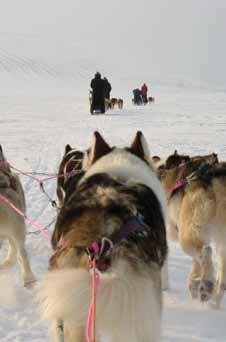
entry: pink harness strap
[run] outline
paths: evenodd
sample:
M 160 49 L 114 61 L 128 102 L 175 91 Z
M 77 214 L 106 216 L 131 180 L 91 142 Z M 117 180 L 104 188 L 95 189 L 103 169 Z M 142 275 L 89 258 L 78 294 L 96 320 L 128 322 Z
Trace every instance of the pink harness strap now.
M 89 311 L 87 320 L 86 329 L 86 342 L 96 342 L 96 305 L 97 293 L 99 288 L 100 278 L 99 273 L 97 272 L 96 261 L 95 257 L 92 261 L 92 301 L 89 307 Z
M 188 183 L 187 179 L 185 178 L 187 177 L 183 177 L 186 167 L 186 165 L 185 163 L 181 163 L 183 164 L 180 164 L 178 168 L 179 170 L 179 171 L 176 182 L 171 186 L 167 189 L 167 192 L 171 193 L 169 194 L 171 195 L 173 191 L 174 191 L 182 187 Z
M 0 200 L 4 201 L 6 203 L 17 213 L 26 220 L 35 228 L 39 231 L 49 240 L 51 240 L 51 238 L 47 231 L 35 221 L 28 217 L 27 217 L 25 213 L 24 213 L 18 208 L 14 205 L 12 201 L 11 201 L 6 197 L 4 195 L 0 194 Z
M 181 179 L 177 181 L 172 185 L 172 186 L 167 189 L 167 192 L 171 193 L 170 194 L 174 191 L 182 187 L 187 184 L 187 180 L 185 179 Z

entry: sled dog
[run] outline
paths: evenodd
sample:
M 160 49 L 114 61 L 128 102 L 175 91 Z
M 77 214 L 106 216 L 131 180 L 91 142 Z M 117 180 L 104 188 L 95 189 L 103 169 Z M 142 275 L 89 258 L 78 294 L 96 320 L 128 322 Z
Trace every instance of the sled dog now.
M 149 97 L 148 98 L 148 103 L 153 103 L 155 100 L 155 98 L 151 96 Z
M 226 254 L 225 250 L 226 236 L 226 213 L 225 209 L 226 197 L 226 163 L 219 163 L 216 154 L 206 156 L 189 158 L 187 155 L 185 163 L 185 156 L 175 155 L 169 157 L 165 164 L 172 167 L 161 171 L 161 179 L 168 198 L 169 214 L 169 221 L 167 227 L 169 239 L 178 240 L 184 252 L 192 257 L 192 268 L 189 277 L 189 290 L 192 298 L 198 298 L 203 302 L 212 299 L 219 309 L 226 286 Z M 214 271 L 212 257 L 211 243 L 215 243 L 218 262 L 218 267 L 216 281 L 214 279 Z
M 100 281 L 97 299 L 97 341 L 102 336 L 110 338 L 109 341 L 128 342 L 159 342 L 161 333 L 161 310 L 162 306 L 161 271 L 167 252 L 165 224 L 166 216 L 166 204 L 164 191 L 157 177 L 150 159 L 147 144 L 142 133 L 138 132 L 134 140 L 129 148 L 110 147 L 98 132 L 95 132 L 87 162 L 87 170 L 78 183 L 75 190 L 71 192 L 64 202 L 58 216 L 55 229 L 57 238 L 57 246 L 50 260 L 49 271 L 46 277 L 40 286 L 39 295 L 44 319 L 50 320 L 52 341 L 57 341 L 56 322 L 63 322 L 63 334 L 66 342 L 85 342 L 85 326 L 88 313 L 88 308 L 91 301 L 91 275 L 89 269 L 90 261 L 94 256 L 92 247 L 93 241 L 101 247 L 101 251 L 98 255 L 97 265 L 100 272 Z
M 118 107 L 119 109 L 123 109 L 124 102 L 123 99 L 119 98 L 117 101 Z
M 35 279 L 31 269 L 25 247 L 26 229 L 24 219 L 13 210 L 8 203 L 6 203 L 2 198 L 0 201 L 0 243 L 4 240 L 8 240 L 8 253 L 4 261 L 0 266 L 0 270 L 3 270 L 13 266 L 18 259 L 20 266 L 21 272 L 25 288 L 31 286 Z M 0 194 L 10 201 L 10 202 L 24 213 L 25 213 L 25 198 L 21 183 L 18 176 L 12 171 L 4 156 L 2 148 L 0 145 Z
M 62 207 L 65 199 L 66 190 L 73 187 L 71 183 L 73 180 L 74 188 L 78 181 L 84 173 L 83 171 L 84 167 L 83 163 L 85 156 L 89 151 L 89 150 L 82 151 L 76 148 L 72 148 L 68 143 L 65 147 L 64 154 L 58 170 L 57 187 L 56 191 L 58 200 L 59 207 Z
M 117 104 L 118 101 L 117 98 L 111 98 L 110 102 L 111 100 L 111 109 L 114 109 L 116 104 Z

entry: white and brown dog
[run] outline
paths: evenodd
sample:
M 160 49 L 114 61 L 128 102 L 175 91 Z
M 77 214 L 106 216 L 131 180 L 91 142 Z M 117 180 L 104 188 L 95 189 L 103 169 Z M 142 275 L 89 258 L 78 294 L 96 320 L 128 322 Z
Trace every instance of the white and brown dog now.
M 178 240 L 184 252 L 192 257 L 192 267 L 189 278 L 189 290 L 193 298 L 199 298 L 202 302 L 214 299 L 216 306 L 220 307 L 224 292 L 226 288 L 226 255 L 225 251 L 226 235 L 226 213 L 225 209 L 226 199 L 226 163 L 219 163 L 216 154 L 192 157 L 175 154 L 167 158 L 165 164 L 166 168 L 160 171 L 162 182 L 168 197 L 169 208 L 168 237 L 173 240 Z M 210 246 L 211 242 L 215 243 L 218 262 L 217 280 L 215 285 L 214 274 L 214 270 L 212 258 L 212 251 Z
M 89 152 L 89 150 L 82 151 L 76 148 L 72 148 L 68 143 L 65 147 L 64 155 L 58 169 L 57 185 L 56 194 L 57 192 L 58 203 L 59 207 L 62 207 L 65 199 L 66 194 L 69 195 L 69 190 L 75 187 L 79 180 L 84 174 L 85 168 L 84 163 L 86 156 Z M 73 186 L 71 185 L 73 181 Z
M 22 276 L 25 287 L 30 287 L 35 280 L 35 278 L 32 272 L 25 247 L 26 229 L 24 218 L 19 215 L 7 202 L 8 200 L 21 211 L 25 214 L 25 198 L 22 186 L 18 176 L 12 172 L 4 156 L 2 148 L 0 145 L 0 193 L 2 197 L 0 201 L 0 241 L 8 240 L 8 253 L 6 258 L 0 266 L 0 270 L 14 266 L 17 260 L 19 261 Z
M 119 98 L 117 101 L 118 107 L 119 109 L 123 109 L 124 102 L 123 99 Z
M 159 342 L 161 333 L 161 310 L 162 306 L 161 271 L 167 252 L 165 224 L 166 206 L 164 191 L 154 171 L 145 140 L 141 132 L 138 132 L 133 142 L 129 148 L 111 148 L 104 140 L 96 131 L 87 162 L 87 170 L 74 189 L 66 199 L 58 216 L 54 235 L 57 246 L 53 255 L 50 260 L 50 270 L 41 285 L 39 294 L 44 318 L 52 322 L 52 341 L 58 341 L 56 322 L 63 321 L 64 339 L 68 342 L 85 342 L 85 326 L 88 313 L 88 308 L 91 301 L 91 275 L 89 269 L 89 264 L 93 241 L 101 245 L 105 241 L 110 241 L 111 248 L 102 248 L 102 252 L 98 256 L 98 267 L 100 271 L 100 282 L 97 301 L 97 332 L 98 338 L 106 336 L 112 341 L 127 342 Z

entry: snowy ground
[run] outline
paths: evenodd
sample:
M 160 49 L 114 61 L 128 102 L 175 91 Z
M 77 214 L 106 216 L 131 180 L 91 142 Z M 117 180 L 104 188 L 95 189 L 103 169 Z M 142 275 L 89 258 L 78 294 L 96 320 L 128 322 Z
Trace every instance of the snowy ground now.
M 23 86 L 23 94 L 8 94 L 0 97 L 0 130 L 1 142 L 8 160 L 11 164 L 24 171 L 51 172 L 56 171 L 66 143 L 83 148 L 88 147 L 92 139 L 93 130 L 99 130 L 109 143 L 122 145 L 130 143 L 137 130 L 143 131 L 149 143 L 151 153 L 166 156 L 176 148 L 180 152 L 187 152 L 193 154 L 217 152 L 220 159 L 226 160 L 226 143 L 225 139 L 226 119 L 226 99 L 224 93 L 209 91 L 205 89 L 193 90 L 186 88 L 157 86 L 153 88 L 153 94 L 156 99 L 156 104 L 137 108 L 133 107 L 129 99 L 130 95 L 121 87 L 120 94 L 125 100 L 125 107 L 122 111 L 116 110 L 110 111 L 104 116 L 90 116 L 88 109 L 87 91 L 78 94 L 71 87 L 70 91 L 46 92 L 39 91 L 38 95 L 33 93 L 26 96 Z M 170 270 L 171 290 L 164 294 L 163 342 L 226 342 L 226 299 L 221 310 L 216 311 L 205 305 L 201 305 L 191 300 L 187 292 L 186 283 L 190 265 L 190 259 L 183 254 L 178 246 L 170 243 Z M 18 268 L 9 271 L 0 271 L 0 342 L 42 342 L 48 340 L 47 325 L 39 320 L 38 310 L 34 300 L 34 292 L 22 289 Z M 45 226 L 56 216 L 55 210 L 49 204 L 47 199 L 40 190 L 37 184 L 29 178 L 21 176 L 26 194 L 28 215 Z M 39 280 L 46 272 L 51 249 L 48 242 L 42 235 L 28 234 L 27 239 L 27 245 L 32 267 Z M 51 197 L 55 198 L 55 181 L 49 181 L 45 186 Z M 28 225 L 28 231 L 32 232 L 33 228 Z M 130 83 L 125 86 L 130 90 Z

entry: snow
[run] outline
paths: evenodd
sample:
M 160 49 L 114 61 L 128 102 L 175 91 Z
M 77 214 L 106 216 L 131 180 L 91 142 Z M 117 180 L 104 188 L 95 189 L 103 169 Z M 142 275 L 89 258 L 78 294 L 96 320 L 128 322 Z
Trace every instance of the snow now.
M 226 100 L 224 88 L 209 84 L 200 79 L 184 78 L 179 74 L 159 77 L 150 67 L 158 65 L 157 44 L 151 45 L 150 55 L 154 54 L 154 59 L 149 61 L 147 56 L 143 65 L 141 47 L 134 52 L 131 35 L 128 42 L 128 32 L 134 28 L 134 18 L 128 16 L 128 28 L 124 27 L 127 0 L 123 4 L 123 10 L 118 19 L 118 28 L 110 29 L 109 40 L 105 41 L 107 33 L 94 42 L 91 34 L 97 34 L 109 22 L 113 25 L 117 17 L 118 0 L 111 3 L 111 12 L 106 2 L 101 0 L 99 5 L 93 3 L 86 11 L 87 1 L 68 1 L 68 6 L 64 6 L 51 0 L 45 1 L 40 0 L 39 5 L 23 0 L 13 5 L 15 10 L 11 11 L 12 1 L 9 0 L 0 15 L 0 129 L 1 143 L 8 161 L 20 170 L 47 173 L 56 172 L 66 144 L 85 149 L 90 145 L 94 129 L 100 131 L 109 143 L 115 145 L 125 145 L 131 142 L 137 130 L 142 130 L 148 142 L 152 155 L 166 156 L 176 149 L 182 153 L 197 154 L 218 153 L 220 160 L 226 160 Z M 163 342 L 226 342 L 226 298 L 220 310 L 215 310 L 208 305 L 203 305 L 191 300 L 187 291 L 187 279 L 191 261 L 176 244 L 170 242 L 170 256 L 169 265 L 171 289 L 164 294 L 163 333 Z M 0 271 L 0 342 L 42 342 L 48 339 L 47 323 L 40 321 L 34 290 L 23 289 L 17 266 L 9 271 Z M 124 98 L 125 108 L 121 111 L 115 109 L 102 116 L 90 116 L 88 105 L 88 93 L 90 80 L 97 69 L 111 81 L 113 89 L 112 96 Z M 26 196 L 27 215 L 45 227 L 56 217 L 56 212 L 40 189 L 38 183 L 25 176 L 21 176 Z M 27 223 L 28 234 L 26 243 L 33 271 L 39 281 L 46 273 L 51 252 L 49 241 L 39 234 L 31 234 L 35 230 Z M 142 80 L 146 82 L 156 100 L 154 104 L 143 107 L 134 107 L 131 102 L 132 89 L 141 85 Z M 51 180 L 45 183 L 45 188 L 51 198 L 55 199 L 56 181 Z M 149 7 L 147 20 L 140 27 L 141 32 L 146 26 L 151 15 L 156 29 L 160 27 L 154 11 Z M 95 6 L 104 11 L 105 21 L 95 26 Z M 158 71 L 162 68 L 167 52 L 161 44 L 161 61 Z M 141 24 L 145 9 L 143 0 L 142 14 L 137 21 Z M 162 41 L 169 25 L 170 21 L 160 36 Z M 4 244 L 0 254 L 1 260 L 6 249 Z M 117 41 L 115 32 L 120 32 L 121 40 Z M 169 65 L 176 54 L 175 50 L 171 55 Z M 132 5 L 132 13 L 136 13 L 136 6 Z M 49 233 L 53 230 L 54 222 L 49 229 Z M 139 49 L 139 63 L 136 58 Z M 76 21 L 80 29 L 77 32 Z M 199 44 L 196 37 L 196 49 Z M 86 22 L 81 26 L 84 17 Z M 145 38 L 141 43 L 146 44 Z M 200 22 L 200 16 L 196 18 Z
M 0 128 L 2 145 L 9 162 L 20 170 L 48 173 L 56 172 L 65 144 L 69 143 L 73 146 L 84 148 L 88 147 L 92 140 L 92 134 L 94 130 L 99 130 L 109 143 L 123 145 L 131 142 L 137 129 L 143 131 L 149 144 L 151 153 L 166 156 L 176 148 L 179 152 L 193 154 L 215 152 L 219 154 L 220 159 L 225 160 L 226 156 L 225 135 L 224 131 L 226 122 L 224 106 L 225 106 L 224 94 L 205 90 L 193 91 L 186 89 L 157 87 L 153 87 L 153 93 L 156 99 L 156 103 L 145 107 L 133 107 L 129 99 L 125 103 L 125 110 L 111 110 L 104 116 L 90 116 L 88 109 L 87 93 L 82 98 L 70 95 L 55 96 L 46 94 L 46 96 L 2 96 L 0 110 L 1 123 Z M 163 337 L 164 342 L 174 341 L 182 342 L 189 341 L 212 342 L 225 341 L 226 329 L 225 322 L 226 314 L 225 300 L 221 310 L 217 311 L 206 305 L 202 305 L 191 300 L 187 291 L 187 280 L 190 264 L 190 259 L 182 253 L 179 246 L 170 243 L 170 271 L 171 289 L 164 294 Z M 38 309 L 34 299 L 34 290 L 23 290 L 17 267 L 11 271 L 1 271 L 0 278 L 1 286 L 0 299 L 1 341 L 8 341 L 24 342 L 33 341 L 40 342 L 47 338 L 47 325 L 39 319 Z M 55 209 L 51 207 L 45 195 L 40 191 L 38 183 L 25 176 L 21 176 L 26 194 L 28 216 L 36 220 L 43 226 L 48 225 L 56 215 Z M 27 235 L 27 245 L 32 267 L 38 279 L 41 279 L 47 270 L 49 257 L 51 253 L 49 242 L 42 235 L 31 234 Z M 45 188 L 51 197 L 55 199 L 55 179 L 45 183 Z M 32 232 L 33 228 L 28 225 L 28 231 Z M 129 97 L 125 92 L 124 97 Z M 49 231 L 53 229 L 52 225 Z

